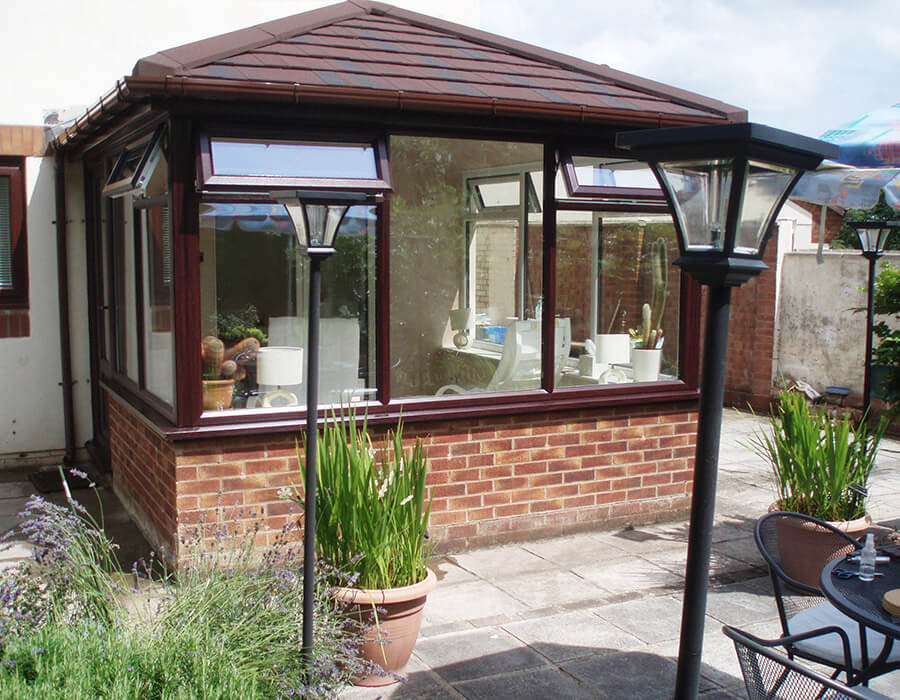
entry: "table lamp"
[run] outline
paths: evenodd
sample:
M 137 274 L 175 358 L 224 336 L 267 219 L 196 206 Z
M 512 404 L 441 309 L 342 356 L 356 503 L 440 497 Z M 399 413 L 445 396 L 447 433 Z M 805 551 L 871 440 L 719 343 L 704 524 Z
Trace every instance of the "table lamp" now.
M 261 348 L 257 356 L 257 380 L 259 385 L 274 386 L 279 388 L 262 393 L 261 406 L 275 408 L 295 406 L 299 403 L 296 394 L 280 387 L 300 385 L 303 381 L 303 349 L 299 347 L 277 346 Z

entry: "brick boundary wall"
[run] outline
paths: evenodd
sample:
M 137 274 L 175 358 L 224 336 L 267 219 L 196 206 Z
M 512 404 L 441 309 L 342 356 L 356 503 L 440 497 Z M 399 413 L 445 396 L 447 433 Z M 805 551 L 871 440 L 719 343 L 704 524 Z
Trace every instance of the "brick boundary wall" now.
M 430 533 L 438 551 L 457 551 L 473 547 L 580 531 L 667 520 L 684 516 L 689 509 L 697 424 L 696 403 L 683 402 L 533 415 L 409 424 L 404 429 L 407 444 L 421 436 L 429 456 L 430 472 L 428 482 L 433 499 Z M 140 421 L 126 405 L 110 399 L 111 460 L 115 486 L 139 525 L 155 546 L 166 545 L 177 559 L 182 540 L 192 537 L 202 523 L 218 522 L 223 517 L 241 532 L 260 524 L 256 545 L 271 545 L 286 523 L 298 521 L 300 510 L 294 503 L 278 499 L 279 488 L 300 482 L 295 443 L 297 435 L 280 433 L 257 436 L 168 442 Z M 372 427 L 373 443 L 380 444 L 387 426 Z
M 777 236 L 773 236 L 767 246 L 764 261 L 770 268 L 733 291 L 728 343 L 725 394 L 725 403 L 745 411 L 749 405 L 753 410 L 764 414 L 768 412 L 773 392 L 774 351 L 776 322 L 775 313 L 778 243 Z

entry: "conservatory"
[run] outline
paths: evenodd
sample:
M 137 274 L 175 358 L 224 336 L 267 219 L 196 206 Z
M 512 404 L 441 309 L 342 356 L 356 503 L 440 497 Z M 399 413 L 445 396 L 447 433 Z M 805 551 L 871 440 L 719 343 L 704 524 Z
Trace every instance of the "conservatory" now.
M 700 312 L 700 288 L 671 265 L 678 247 L 670 211 L 647 166 L 614 148 L 615 132 L 636 128 L 745 121 L 746 112 L 717 101 L 549 51 L 378 3 L 344 3 L 161 52 L 138 61 L 132 73 L 55 140 L 67 175 L 67 201 L 83 197 L 88 285 L 94 455 L 111 470 L 115 488 L 151 541 L 177 559 L 180 535 L 224 505 L 239 519 L 260 521 L 259 544 L 269 543 L 295 514 L 277 490 L 299 480 L 296 445 L 305 420 L 309 262 L 282 196 L 328 193 L 346 202 L 332 254 L 322 265 L 318 382 L 319 405 L 364 412 L 377 433 L 403 418 L 408 438 L 424 437 L 429 456 L 433 535 L 442 549 L 683 515 L 688 510 L 697 406 Z

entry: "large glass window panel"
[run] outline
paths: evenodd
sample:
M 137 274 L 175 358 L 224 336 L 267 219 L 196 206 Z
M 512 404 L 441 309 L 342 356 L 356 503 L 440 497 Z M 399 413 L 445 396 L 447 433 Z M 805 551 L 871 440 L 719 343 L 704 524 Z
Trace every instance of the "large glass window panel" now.
M 261 410 L 305 405 L 306 395 L 309 259 L 300 249 L 289 217 L 282 204 L 243 204 L 206 202 L 201 205 L 200 238 L 202 257 L 200 267 L 201 303 L 206 410 L 249 409 Z M 357 402 L 374 398 L 374 313 L 376 209 L 369 206 L 354 206 L 348 211 L 335 241 L 336 252 L 322 263 L 322 289 L 320 313 L 319 400 L 321 405 Z
M 396 136 L 390 141 L 394 192 L 391 203 L 390 261 L 391 267 L 391 388 L 393 398 L 541 388 L 541 278 L 542 218 L 535 184 L 528 173 L 541 168 L 543 150 L 540 145 L 442 138 Z
M 557 315 L 571 319 L 572 347 L 557 386 L 598 385 L 675 379 L 679 376 L 680 272 L 670 263 L 678 253 L 676 233 L 671 216 L 650 212 L 645 213 L 559 210 L 557 217 Z M 654 350 L 659 362 L 658 371 L 645 374 L 643 366 L 636 365 L 632 346 L 640 346 L 629 331 L 640 329 L 644 304 L 650 305 L 652 325 L 663 330 L 663 339 Z M 655 369 L 657 358 L 651 357 L 651 370 Z
M 172 250 L 168 206 L 162 205 L 135 210 L 140 222 L 143 266 L 143 299 L 145 388 L 170 405 L 174 405 L 175 390 L 174 363 L 174 318 L 172 275 Z
M 123 298 L 120 307 L 121 336 L 124 340 L 124 372 L 135 383 L 139 382 L 139 358 L 137 299 L 137 265 L 138 255 L 135 247 L 134 222 L 134 211 L 130 205 L 130 197 L 126 197 L 127 202 L 122 213 L 122 234 L 123 256 L 122 279 Z

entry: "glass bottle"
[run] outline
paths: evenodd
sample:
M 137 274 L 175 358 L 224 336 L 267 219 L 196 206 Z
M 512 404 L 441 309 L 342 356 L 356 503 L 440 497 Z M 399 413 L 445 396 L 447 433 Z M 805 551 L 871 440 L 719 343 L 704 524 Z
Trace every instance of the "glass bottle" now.
M 874 581 L 876 554 L 873 533 L 867 534 L 864 546 L 860 553 L 858 578 L 862 581 Z

